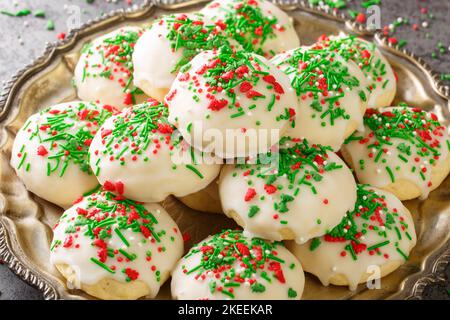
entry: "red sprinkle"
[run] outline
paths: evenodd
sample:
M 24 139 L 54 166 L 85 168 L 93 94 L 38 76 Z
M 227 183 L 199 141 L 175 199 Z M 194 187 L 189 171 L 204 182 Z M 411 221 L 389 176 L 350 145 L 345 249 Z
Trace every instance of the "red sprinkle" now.
M 43 146 L 41 146 L 43 145 L 39 146 L 37 150 L 37 154 L 40 156 L 44 156 L 48 154 L 48 153 L 47 149 Z
M 256 195 L 256 190 L 253 188 L 249 188 L 246 193 L 244 200 L 247 202 L 253 199 Z
M 277 188 L 275 186 L 271 185 L 265 185 L 264 187 L 265 191 L 269 194 L 272 194 L 276 192 L 277 190 Z
M 228 101 L 224 99 L 220 100 L 215 99 L 211 101 L 208 107 L 208 109 L 215 111 L 219 111 L 228 105 Z
M 363 13 L 359 13 L 356 17 L 356 21 L 359 23 L 361 23 L 361 24 L 366 22 L 366 15 Z
M 135 270 L 130 268 L 126 268 L 125 271 L 126 274 L 130 280 L 135 280 L 139 277 L 139 273 Z

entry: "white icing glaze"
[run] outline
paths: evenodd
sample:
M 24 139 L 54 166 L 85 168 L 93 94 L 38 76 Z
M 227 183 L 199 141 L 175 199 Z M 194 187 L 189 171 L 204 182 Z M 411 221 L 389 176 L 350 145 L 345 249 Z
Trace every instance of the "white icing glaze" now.
M 162 130 L 150 130 L 146 133 L 147 128 L 145 123 L 136 124 L 136 114 L 150 107 L 147 103 L 122 110 L 121 114 L 107 120 L 94 138 L 90 150 L 90 164 L 99 181 L 103 185 L 111 183 L 115 184 L 121 182 L 123 186 L 123 195 L 133 200 L 148 202 L 158 202 L 164 200 L 168 195 L 183 196 L 198 191 L 204 188 L 218 176 L 220 169 L 220 164 L 214 159 L 202 158 L 202 154 L 196 150 L 192 149 L 192 153 L 198 163 L 194 164 L 191 159 L 191 148 L 184 142 L 176 145 L 177 140 L 175 135 L 171 137 L 172 133 L 172 128 L 164 118 L 160 122 L 155 121 L 151 124 L 157 127 L 159 122 L 162 126 Z M 130 134 L 130 129 L 125 136 L 120 133 L 114 133 L 115 128 L 121 125 L 124 119 L 135 127 L 135 137 Z M 194 168 L 201 174 L 202 178 L 188 167 Z M 136 153 L 134 148 L 139 149 L 141 153 Z M 122 141 L 124 137 L 128 137 L 128 141 Z M 120 194 L 119 190 L 109 190 Z M 113 132 L 109 135 L 104 135 L 108 132 Z M 110 160 L 113 155 L 113 161 Z
M 84 47 L 80 58 L 76 66 L 74 73 L 74 82 L 76 86 L 78 97 L 84 100 L 91 101 L 98 101 L 121 108 L 145 101 L 146 95 L 133 92 L 137 89 L 131 84 L 126 88 L 127 84 L 131 79 L 133 68 L 131 60 L 132 48 L 130 53 L 124 56 L 120 51 L 120 47 L 116 44 L 109 43 L 118 36 L 127 36 L 131 42 L 124 41 L 127 51 L 129 45 L 134 43 L 141 32 L 141 28 L 128 26 L 119 29 L 95 39 Z M 125 62 L 117 62 L 115 58 L 125 60 Z
M 90 138 L 95 134 L 99 127 L 99 123 L 90 120 L 88 115 L 83 121 L 80 117 L 79 109 L 88 110 L 90 115 L 94 112 L 111 113 L 101 107 L 89 102 L 74 101 L 53 106 L 33 115 L 25 122 L 23 127 L 19 130 L 13 144 L 11 160 L 11 165 L 28 190 L 42 198 L 65 208 L 71 205 L 73 201 L 84 193 L 92 189 L 98 184 L 97 180 L 90 170 L 87 160 L 87 147 L 90 142 Z M 77 144 L 80 154 L 75 156 L 83 162 L 81 165 L 74 162 L 74 158 L 64 155 L 57 157 L 66 151 L 61 147 L 68 143 L 67 139 L 60 135 L 62 139 L 45 141 L 54 137 L 52 128 L 47 127 L 58 115 L 73 111 L 73 117 L 67 116 L 64 121 L 67 128 L 61 127 L 55 131 L 55 135 L 66 134 L 74 135 L 81 130 L 86 130 L 86 140 L 80 139 Z M 52 171 L 48 173 L 48 164 Z M 41 156 L 37 153 L 42 149 Z M 84 172 L 80 166 L 85 166 Z
M 328 164 L 335 163 L 342 168 L 326 171 L 321 174 L 307 165 L 299 169 L 295 176 L 295 182 L 289 181 L 288 177 L 284 174 L 268 185 L 268 179 L 270 175 L 284 169 L 277 167 L 270 168 L 266 166 L 254 165 L 226 165 L 222 170 L 219 181 L 219 190 L 221 202 L 225 213 L 229 216 L 236 214 L 245 231 L 257 236 L 271 240 L 294 239 L 299 243 L 303 243 L 313 237 L 322 235 L 328 230 L 338 224 L 347 211 L 353 208 L 356 200 L 356 184 L 351 172 L 340 158 L 332 152 L 327 152 L 328 157 L 322 165 L 314 164 L 320 168 Z M 282 154 L 279 163 L 288 163 L 283 166 L 292 166 L 302 161 L 303 152 L 299 152 L 299 161 L 291 162 Z M 292 201 L 286 202 L 288 210 L 276 209 L 275 205 L 281 206 L 282 199 L 285 195 L 292 196 Z M 299 183 L 306 174 L 310 175 L 310 179 L 304 180 L 313 185 L 314 189 L 306 185 Z M 252 217 L 250 212 L 255 205 L 260 209 Z M 312 180 L 316 174 L 322 176 L 321 182 Z M 293 148 L 295 143 L 290 143 Z M 289 233 L 284 229 L 290 229 Z M 254 196 L 250 197 L 253 192 Z
M 344 276 L 347 283 L 351 290 L 356 290 L 358 283 L 365 280 L 364 274 L 375 276 L 373 266 L 379 266 L 383 272 L 383 267 L 387 267 L 391 263 L 403 264 L 405 260 L 404 256 L 396 249 L 398 248 L 407 256 L 416 243 L 416 236 L 413 219 L 405 206 L 391 193 L 371 187 L 366 187 L 374 190 L 377 196 L 385 196 L 385 201 L 388 211 L 380 210 L 381 220 L 385 225 L 387 214 L 399 214 L 394 217 L 395 224 L 389 224 L 383 228 L 376 221 L 369 219 L 367 220 L 362 217 L 354 217 L 353 220 L 358 230 L 367 229 L 363 224 L 367 224 L 379 227 L 380 232 L 386 231 L 386 237 L 378 235 L 377 231 L 368 230 L 366 234 L 359 238 L 359 241 L 367 247 L 357 254 L 356 253 L 357 260 L 353 260 L 352 255 L 344 248 L 351 241 L 337 242 L 326 241 L 324 237 L 320 237 L 320 245 L 311 251 L 311 241 L 302 245 L 298 245 L 292 242 L 288 244 L 288 248 L 293 252 L 296 257 L 300 259 L 305 270 L 317 276 L 324 285 L 328 285 L 331 278 L 338 276 Z M 370 250 L 366 249 L 386 241 L 390 242 L 378 248 L 380 253 L 378 254 L 375 249 Z M 394 227 L 398 228 L 401 238 L 400 240 Z M 407 228 L 402 230 L 402 222 Z M 408 233 L 411 239 L 405 234 Z M 345 256 L 340 255 L 345 252 Z M 369 251 L 373 251 L 371 255 Z M 401 224 L 400 219 L 403 219 Z
M 167 24 L 164 19 L 160 19 L 163 23 L 156 21 L 152 24 L 151 28 L 145 31 L 136 44 L 133 56 L 133 62 L 135 67 L 134 76 L 134 84 L 148 94 L 155 88 L 169 88 L 176 77 L 176 73 L 172 71 L 178 62 L 182 57 L 182 51 L 174 51 L 171 47 L 171 42 L 166 38 L 169 31 Z
M 342 34 L 338 36 L 333 36 L 328 39 L 324 39 L 324 42 L 319 42 L 318 45 L 324 44 L 328 46 L 333 50 L 337 50 L 344 58 L 354 61 L 366 77 L 367 81 L 367 85 L 366 90 L 369 98 L 368 103 L 368 108 L 376 108 L 389 106 L 395 97 L 396 89 L 396 79 L 392 68 L 384 56 L 375 44 L 358 37 Z
M 329 84 L 327 79 L 321 74 L 319 78 L 324 80 L 325 89 L 318 89 L 319 80 L 312 81 L 307 85 L 313 87 L 313 90 L 318 90 L 317 99 L 311 94 L 311 90 L 305 88 L 304 85 L 300 86 L 302 90 L 298 95 L 299 106 L 295 122 L 295 127 L 290 127 L 285 135 L 293 137 L 304 138 L 311 142 L 330 146 L 335 150 L 339 150 L 346 137 L 347 137 L 356 129 L 362 129 L 362 123 L 363 115 L 367 105 L 360 97 L 358 93 L 363 92 L 366 83 L 364 75 L 352 61 L 347 62 L 341 57 L 335 53 L 329 55 L 325 53 L 322 57 L 315 51 L 309 47 L 303 47 L 277 55 L 271 61 L 289 76 L 295 90 L 297 81 L 304 81 L 305 74 L 303 68 L 310 68 L 310 63 L 316 63 L 322 61 L 329 61 L 333 60 L 333 66 L 326 65 L 326 62 L 319 67 L 311 70 L 314 75 L 322 72 L 339 74 L 342 73 L 342 68 L 349 72 L 344 78 L 348 81 L 356 81 L 352 88 L 341 82 L 335 84 L 341 87 L 342 92 L 338 92 L 338 87 L 330 89 L 331 84 Z M 334 118 L 332 124 L 331 115 L 325 113 L 328 109 L 326 99 L 344 94 L 343 96 L 337 99 L 339 105 L 334 105 L 332 110 L 343 110 L 348 117 L 341 116 Z M 302 53 L 311 54 L 312 59 L 304 64 L 300 61 L 291 62 L 286 59 L 298 59 L 293 57 Z M 322 105 L 320 111 L 312 107 L 313 102 Z M 309 82 L 304 82 L 305 86 Z M 324 92 L 327 92 L 325 97 Z
M 402 179 L 412 182 L 421 190 L 421 199 L 427 198 L 430 191 L 437 186 L 428 185 L 432 177 L 433 167 L 446 160 L 449 155 L 449 148 L 447 145 L 449 138 L 447 131 L 444 127 L 437 131 L 426 130 L 430 136 L 431 140 L 427 140 L 425 144 L 439 143 L 439 147 L 435 147 L 440 154 L 437 160 L 433 159 L 433 156 L 424 157 L 420 155 L 423 145 L 416 142 L 412 143 L 408 140 L 398 137 L 387 136 L 391 145 L 383 145 L 382 152 L 378 160 L 377 156 L 380 151 L 373 146 L 369 148 L 377 139 L 372 130 L 366 125 L 364 134 L 355 133 L 354 136 L 368 139 L 363 143 L 359 140 L 354 140 L 343 146 L 344 153 L 349 156 L 353 167 L 360 182 L 383 188 Z M 398 146 L 406 144 L 410 149 L 410 155 L 400 150 Z M 389 112 L 395 110 L 401 110 L 403 107 L 393 107 L 391 108 L 384 108 L 382 112 Z M 389 173 L 387 167 L 391 168 L 394 178 L 393 182 Z M 409 131 L 398 128 L 398 135 Z M 380 125 L 386 126 L 381 117 L 379 117 Z M 430 164 L 430 159 L 435 160 L 434 164 Z M 430 114 L 427 114 L 427 119 L 430 119 Z M 362 166 L 361 161 L 364 162 Z
M 138 272 L 138 278 L 130 281 L 139 280 L 147 284 L 149 291 L 148 296 L 155 298 L 162 284 L 162 279 L 156 279 L 169 273 L 183 253 L 183 242 L 180 230 L 167 212 L 158 204 L 145 203 L 141 205 L 156 218 L 157 223 L 152 225 L 154 231 L 158 236 L 157 240 L 154 235 L 146 236 L 140 230 L 135 232 L 132 228 L 120 227 L 118 219 L 111 225 L 106 226 L 103 230 L 111 229 L 111 236 L 103 239 L 108 249 L 115 253 L 115 257 L 107 256 L 103 263 L 115 273 L 110 272 L 93 262 L 91 257 L 100 261 L 101 245 L 97 244 L 99 237 L 86 235 L 88 229 L 87 225 L 80 225 L 78 229 L 71 230 L 78 216 L 87 217 L 91 220 L 99 219 L 100 222 L 116 213 L 118 217 L 124 215 L 118 206 L 121 202 L 106 198 L 107 193 L 101 191 L 85 198 L 64 212 L 59 222 L 55 227 L 50 260 L 53 265 L 62 264 L 68 265 L 74 270 L 78 283 L 72 284 L 78 286 L 83 284 L 94 285 L 104 278 L 111 278 L 126 285 L 128 274 L 122 271 L 128 268 Z M 98 205 L 89 206 L 89 203 L 94 200 L 110 207 L 118 210 L 100 210 Z M 119 250 L 123 250 L 128 254 L 135 255 L 135 260 L 128 260 Z M 139 225 L 144 226 L 144 218 L 139 218 L 135 220 L 130 220 Z M 123 218 L 126 222 L 131 216 L 131 210 L 127 210 Z M 127 241 L 128 245 L 122 240 L 116 229 L 120 232 Z M 79 209 L 85 210 L 89 213 L 77 213 Z M 99 210 L 97 214 L 92 213 Z M 75 232 L 66 232 L 70 230 Z M 147 258 L 150 254 L 151 258 Z
M 235 7 L 244 4 L 248 4 L 252 7 L 260 9 L 263 16 L 270 19 L 274 19 L 278 20 L 272 29 L 272 34 L 270 34 L 262 44 L 260 40 L 261 38 L 255 35 L 252 27 L 253 34 L 248 32 L 243 35 L 249 42 L 255 40 L 259 42 L 254 45 L 256 52 L 261 49 L 266 57 L 271 57 L 275 54 L 298 47 L 300 45 L 300 41 L 296 31 L 293 25 L 292 18 L 278 7 L 270 2 L 265 0 L 253 0 L 249 1 L 235 0 L 216 0 L 207 5 L 201 12 L 207 17 L 214 21 L 226 21 L 228 13 L 233 17 L 242 16 Z M 264 26 L 265 22 L 259 25 Z
M 169 93 L 166 97 L 166 102 L 169 107 L 169 121 L 177 127 L 185 139 L 195 148 L 208 152 L 213 152 L 218 156 L 224 158 L 242 157 L 266 152 L 273 145 L 278 142 L 279 137 L 285 132 L 290 119 L 290 109 L 294 112 L 297 105 L 297 99 L 290 85 L 288 77 L 278 70 L 268 61 L 264 58 L 252 53 L 237 52 L 234 57 L 220 52 L 206 51 L 196 56 L 191 62 L 189 70 L 180 72 Z M 211 78 L 209 73 L 219 57 L 226 56 L 224 63 L 236 65 L 231 72 L 233 77 L 231 87 L 220 92 L 209 89 Z M 252 71 L 248 66 L 259 68 L 275 81 L 278 89 L 271 85 L 260 75 Z M 244 82 L 253 88 L 246 91 L 241 89 Z M 213 102 L 224 102 L 225 106 L 213 107 Z M 248 94 L 255 92 L 263 96 L 257 98 Z M 238 73 L 243 68 L 247 68 L 246 73 Z M 229 70 L 221 74 L 221 78 L 228 74 Z M 235 136 L 235 140 L 229 137 L 228 132 Z M 235 104 L 230 95 L 236 95 Z M 240 105 L 239 109 L 236 104 Z
M 174 23 L 188 24 L 185 22 L 181 22 L 177 17 L 183 16 L 195 22 L 202 22 L 206 25 L 212 27 L 213 33 L 222 33 L 219 27 L 214 26 L 213 22 L 207 19 L 202 15 L 198 13 L 191 14 L 181 14 L 164 16 L 160 19 L 155 20 L 149 29 L 145 31 L 138 41 L 133 54 L 133 62 L 135 67 L 134 76 L 134 82 L 136 86 L 140 88 L 149 95 L 154 95 L 155 90 L 163 89 L 168 90 L 175 79 L 178 71 L 177 65 L 182 61 L 186 50 L 182 44 L 176 51 L 173 47 L 176 41 L 168 39 L 169 34 L 175 30 Z M 209 42 L 205 45 L 210 45 L 214 37 L 212 32 L 209 37 Z M 223 41 L 229 41 L 224 38 Z M 197 50 L 200 52 L 201 48 Z
M 201 268 L 191 273 L 189 271 L 201 264 L 203 255 L 199 248 L 204 248 L 211 245 L 215 249 L 219 248 L 212 241 L 213 237 L 211 235 L 188 252 L 189 253 L 179 261 L 173 272 L 171 285 L 172 295 L 175 299 L 183 300 L 192 299 L 199 299 L 222 300 L 226 299 L 247 300 L 264 300 L 271 299 L 275 300 L 288 299 L 300 299 L 304 288 L 304 274 L 301 266 L 297 259 L 285 248 L 280 244 L 273 246 L 276 253 L 276 257 L 284 261 L 279 265 L 285 282 L 280 281 L 274 276 L 274 272 L 270 266 L 275 261 L 270 258 L 264 263 L 262 268 L 258 267 L 256 273 L 251 273 L 250 276 L 244 276 L 246 268 L 240 265 L 242 264 L 239 258 L 230 263 L 220 263 L 216 266 L 216 270 L 222 265 L 230 268 L 223 272 L 217 272 L 210 269 L 206 270 Z M 243 237 L 240 243 L 244 243 L 252 256 L 248 256 L 250 261 L 254 261 L 261 247 L 260 245 L 249 247 L 251 239 Z M 226 283 L 237 283 L 236 278 L 231 276 L 231 270 L 235 270 L 236 274 L 245 279 L 239 286 L 233 287 L 227 287 Z M 249 282 L 255 282 L 265 287 L 262 292 L 255 292 Z M 233 296 L 226 295 L 222 292 L 231 289 Z M 265 272 L 270 280 L 270 282 L 261 276 L 262 272 Z M 290 292 L 296 295 L 289 296 L 289 289 L 294 290 Z M 212 283 L 215 283 L 214 291 L 211 290 Z M 217 290 L 222 286 L 222 291 Z M 231 277 L 228 280 L 226 274 Z M 234 253 L 236 249 L 231 249 Z M 188 270 L 185 274 L 184 270 Z

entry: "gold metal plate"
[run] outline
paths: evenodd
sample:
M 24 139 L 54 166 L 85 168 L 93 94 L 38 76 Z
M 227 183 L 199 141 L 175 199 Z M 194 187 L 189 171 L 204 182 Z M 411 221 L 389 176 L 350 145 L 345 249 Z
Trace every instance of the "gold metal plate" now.
M 188 12 L 198 10 L 205 1 L 197 0 L 180 3 L 173 1 L 159 1 L 157 5 L 146 3 L 136 11 L 115 11 L 102 18 L 88 23 L 76 30 L 72 30 L 65 41 L 48 45 L 42 56 L 18 73 L 6 85 L 0 97 L 0 259 L 4 260 L 14 272 L 26 281 L 42 290 L 46 299 L 76 299 L 93 298 L 78 290 L 68 289 L 63 278 L 49 263 L 49 246 L 52 236 L 51 228 L 56 222 L 62 210 L 28 192 L 9 165 L 12 144 L 16 133 L 30 115 L 50 104 L 76 99 L 76 93 L 71 85 L 72 73 L 80 49 L 87 40 L 123 25 L 138 25 L 147 24 L 157 16 L 170 12 Z M 303 299 L 357 299 L 414 298 L 419 299 L 424 286 L 428 283 L 438 281 L 436 275 L 450 261 L 450 176 L 426 201 L 413 200 L 404 202 L 413 214 L 418 235 L 418 243 L 411 254 L 410 260 L 395 272 L 381 280 L 381 290 L 369 290 L 362 284 L 354 293 L 343 287 L 323 287 L 315 277 L 308 274 Z M 293 18 L 301 40 L 303 44 L 312 44 L 320 34 L 337 34 L 341 31 L 357 33 L 377 43 L 385 54 L 398 76 L 398 92 L 394 103 L 403 102 L 428 110 L 433 110 L 448 127 L 450 123 L 450 90 L 440 82 L 438 75 L 427 66 L 424 61 L 405 51 L 394 48 L 379 34 L 374 34 L 334 13 L 312 8 L 305 0 L 288 6 L 292 1 L 278 1 Z M 187 246 L 227 227 L 235 227 L 234 222 L 221 215 L 195 212 L 173 198 L 169 198 L 163 204 L 175 219 L 183 232 L 189 232 L 191 239 Z M 165 283 L 158 298 L 170 298 L 169 283 Z

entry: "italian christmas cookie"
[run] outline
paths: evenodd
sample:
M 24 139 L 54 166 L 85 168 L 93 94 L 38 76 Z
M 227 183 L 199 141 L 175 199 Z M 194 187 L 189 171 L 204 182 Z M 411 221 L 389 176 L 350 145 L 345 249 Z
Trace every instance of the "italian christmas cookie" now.
M 12 148 L 11 165 L 28 190 L 46 200 L 65 208 L 71 205 L 74 199 L 96 187 L 98 182 L 90 168 L 88 160 L 88 149 L 95 134 L 106 119 L 118 111 L 109 106 L 103 106 L 88 102 L 75 101 L 48 107 L 28 118 L 24 125 L 18 132 Z
M 304 269 L 318 277 L 325 286 L 331 284 L 343 286 L 348 286 L 352 290 L 356 290 L 358 283 L 363 283 L 367 281 L 381 278 L 391 273 L 408 260 L 409 253 L 416 243 L 416 236 L 413 219 L 407 208 L 391 193 L 365 185 L 358 185 L 358 198 L 354 209 L 348 212 L 339 225 L 334 228 L 322 237 L 315 238 L 304 244 L 300 245 L 291 242 L 286 245 L 301 262 Z
M 125 109 L 119 114 L 108 119 L 100 129 L 94 138 L 90 150 L 90 164 L 93 171 L 105 189 L 114 193 L 137 201 L 152 202 L 158 202 L 164 200 L 168 195 L 183 196 L 198 191 L 206 187 L 218 176 L 221 165 L 213 158 L 208 158 L 200 152 L 192 148 L 178 135 L 174 134 L 174 129 L 167 121 L 168 108 L 154 100 Z
M 223 213 L 222 207 L 220 201 L 219 193 L 218 188 L 218 178 L 212 182 L 205 188 L 197 192 L 188 195 L 183 197 L 178 198 L 182 203 L 195 210 L 212 213 Z
M 285 135 L 306 139 L 313 143 L 330 146 L 335 150 L 339 150 L 344 140 L 356 130 L 362 128 L 363 116 L 367 106 L 367 96 L 365 91 L 366 83 L 365 76 L 352 61 L 346 61 L 335 52 L 328 51 L 315 47 L 302 47 L 278 55 L 271 60 L 281 70 L 287 74 L 298 97 L 299 105 L 296 115 Z
M 74 81 L 77 91 L 78 97 L 84 100 L 91 101 L 100 101 L 101 103 L 110 104 L 118 108 L 121 108 L 145 101 L 146 97 L 141 90 L 133 85 L 133 69 L 132 54 L 136 43 L 142 32 L 140 28 L 136 27 L 126 26 L 100 37 L 85 45 L 82 50 L 81 55 L 74 72 Z
M 446 127 L 440 123 L 436 115 L 416 108 L 400 107 L 393 107 L 378 111 L 374 109 L 368 109 L 364 117 L 365 132 L 361 133 L 356 132 L 348 138 L 342 150 L 342 154 L 346 160 L 354 169 L 359 181 L 392 192 L 401 200 L 406 200 L 418 197 L 424 199 L 428 197 L 430 191 L 435 190 L 447 176 L 450 170 L 450 142 Z
M 265 58 L 256 54 L 242 51 L 234 51 L 227 47 L 223 47 L 216 51 L 205 51 L 196 56 L 187 67 L 182 69 L 165 99 L 169 107 L 169 121 L 177 127 L 183 136 L 193 147 L 206 152 L 213 152 L 221 158 L 230 158 L 241 157 L 266 152 L 270 147 L 278 142 L 279 138 L 286 130 L 296 111 L 297 101 L 295 94 L 290 85 L 288 77 L 276 68 Z
M 300 262 L 279 242 L 271 243 L 262 239 L 245 237 L 240 230 L 227 230 L 207 238 L 193 247 L 178 263 L 173 272 L 171 285 L 172 295 L 175 299 L 182 300 L 202 299 L 221 300 L 265 300 L 300 299 L 302 295 L 304 286 L 304 275 Z
M 103 299 L 137 299 L 144 296 L 154 298 L 162 285 L 168 278 L 172 269 L 183 254 L 183 242 L 180 230 L 167 212 L 159 204 L 141 203 L 135 202 L 102 190 L 88 196 L 78 199 L 62 216 L 54 228 L 54 235 L 50 251 L 50 260 L 68 281 L 72 287 L 79 288 L 91 295 Z
M 215 21 L 217 25 L 221 26 L 229 36 L 241 44 L 246 51 L 256 52 L 269 58 L 276 54 L 299 46 L 300 42 L 291 18 L 283 11 L 275 5 L 268 1 L 264 0 L 216 0 L 207 5 L 201 12 L 207 17 Z
M 366 91 L 368 98 L 368 107 L 371 108 L 390 106 L 396 94 L 396 78 L 391 66 L 383 55 L 374 43 L 366 41 L 353 35 L 342 35 L 330 37 L 321 36 L 316 46 L 321 47 L 336 52 L 347 61 L 350 60 L 356 64 L 366 77 L 367 81 Z
M 140 88 L 149 95 L 157 100 L 162 101 L 172 84 L 180 68 L 190 62 L 195 55 L 202 51 L 217 48 L 223 45 L 230 45 L 230 39 L 224 33 L 220 26 L 207 19 L 202 15 L 197 13 L 191 14 L 177 14 L 167 15 L 155 20 L 148 30 L 147 29 L 137 42 L 133 55 L 134 71 L 134 82 L 136 86 Z
M 224 213 L 235 220 L 247 233 L 271 240 L 288 240 L 292 239 L 299 243 L 303 243 L 312 238 L 321 235 L 338 224 L 347 211 L 353 208 L 356 200 L 356 183 L 349 168 L 345 164 L 330 148 L 308 143 L 306 140 L 282 138 L 279 150 L 267 155 L 260 155 L 249 164 L 225 165 L 219 179 L 219 193 Z

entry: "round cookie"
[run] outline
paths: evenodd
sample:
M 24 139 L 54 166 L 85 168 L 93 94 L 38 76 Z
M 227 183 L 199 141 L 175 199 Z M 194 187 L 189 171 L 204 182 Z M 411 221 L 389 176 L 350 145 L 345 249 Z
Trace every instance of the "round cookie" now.
M 268 58 L 272 57 L 278 53 L 298 47 L 300 45 L 300 41 L 293 25 L 292 18 L 271 2 L 264 0 L 216 0 L 207 5 L 201 12 L 207 17 L 214 21 L 224 29 L 227 34 L 241 44 L 246 51 L 255 52 Z
M 103 121 L 118 111 L 109 106 L 102 106 L 88 102 L 74 101 L 49 107 L 29 117 L 17 134 L 12 148 L 11 165 L 28 190 L 42 198 L 64 208 L 70 206 L 74 199 L 96 187 L 98 182 L 91 170 L 88 161 L 88 149 L 92 140 Z
M 139 27 L 126 26 L 118 29 L 110 33 L 95 39 L 83 47 L 80 58 L 76 66 L 74 73 L 74 83 L 76 87 L 78 97 L 84 100 L 91 101 L 99 101 L 105 104 L 109 104 L 121 109 L 121 108 L 145 101 L 146 97 L 141 90 L 133 85 L 133 65 L 131 57 L 136 43 L 142 31 Z
M 384 277 L 396 269 L 406 261 L 411 250 L 416 245 L 416 236 L 413 219 L 407 208 L 391 193 L 365 185 L 358 185 L 358 198 L 354 209 L 348 212 L 339 225 L 322 237 L 312 239 L 307 243 L 300 245 L 291 242 L 286 245 L 301 262 L 304 269 L 318 277 L 325 287 L 330 284 L 348 286 L 352 290 L 356 290 L 358 283 L 364 283 L 369 279 L 374 281 L 376 270 L 380 277 Z
M 196 56 L 187 67 L 180 72 L 165 99 L 169 109 L 169 121 L 178 128 L 185 139 L 194 147 L 205 152 L 214 152 L 218 157 L 227 158 L 244 157 L 266 152 L 270 147 L 278 142 L 279 138 L 286 130 L 290 121 L 294 117 L 297 104 L 296 96 L 290 85 L 288 77 L 272 65 L 268 60 L 256 54 L 242 51 L 235 52 L 228 47 L 223 47 L 216 51 L 205 51 Z
M 400 107 L 394 107 L 381 110 L 373 109 L 368 109 L 364 117 L 365 133 L 356 132 L 348 138 L 342 150 L 342 154 L 349 165 L 353 167 L 359 181 L 394 193 L 401 200 L 407 200 L 419 197 L 423 199 L 427 198 L 430 192 L 438 187 L 447 176 L 450 171 L 450 142 L 446 127 L 440 123 L 436 115 L 416 108 Z
M 134 65 L 134 84 L 150 96 L 162 102 L 181 67 L 187 64 L 196 55 L 201 51 L 217 48 L 223 45 L 229 45 L 229 39 L 224 34 L 221 28 L 198 13 L 190 14 L 175 14 L 163 16 L 159 19 L 154 21 L 150 28 L 146 30 L 137 42 L 132 58 Z
M 172 274 L 171 291 L 174 298 L 180 300 L 206 299 L 217 300 L 280 300 L 284 299 L 299 300 L 302 296 L 304 285 L 304 275 L 301 265 L 295 257 L 286 249 L 282 243 L 277 242 L 271 243 L 262 239 L 245 237 L 240 230 L 226 230 L 218 234 L 209 237 L 193 247 L 178 263 Z
M 357 65 L 366 77 L 368 84 L 366 88 L 366 93 L 368 97 L 368 108 L 376 108 L 390 106 L 396 94 L 396 79 L 392 68 L 384 56 L 374 43 L 366 41 L 354 35 L 341 35 L 331 37 L 321 36 L 316 46 L 325 48 L 329 50 L 337 52 L 342 57 L 346 60 L 351 60 Z
M 174 130 L 167 120 L 168 108 L 154 100 L 125 109 L 119 114 L 108 119 L 100 129 L 93 140 L 90 149 L 90 163 L 93 171 L 105 189 L 112 192 L 137 201 L 150 202 L 156 202 L 163 201 L 168 195 L 183 196 L 201 190 L 209 184 L 218 176 L 221 166 L 216 159 L 203 154 L 187 145 Z
M 267 155 L 260 155 L 256 160 L 249 164 L 225 165 L 219 179 L 219 193 L 223 209 L 226 215 L 232 218 L 249 233 L 270 240 L 294 240 L 299 243 L 303 243 L 310 239 L 321 235 L 338 224 L 347 211 L 353 209 L 356 199 L 356 183 L 351 172 L 342 160 L 327 147 L 310 144 L 305 140 L 285 138 L 281 138 L 279 150 Z
M 54 235 L 50 251 L 50 260 L 68 281 L 70 285 L 76 288 L 80 288 L 92 296 L 103 299 L 136 299 L 146 296 L 154 299 L 162 285 L 168 278 L 172 269 L 183 254 L 183 242 L 180 230 L 167 212 L 159 204 L 138 203 L 105 191 L 101 190 L 88 196 L 78 199 L 74 205 L 64 212 L 54 229 Z
M 299 106 L 295 120 L 285 135 L 293 137 L 304 138 L 313 143 L 331 146 L 336 152 L 340 148 L 345 139 L 357 129 L 361 129 L 363 118 L 367 105 L 367 97 L 365 93 L 366 81 L 364 75 L 352 61 L 346 61 L 336 53 L 312 47 L 302 47 L 278 55 L 270 61 L 276 65 L 290 77 L 291 83 L 298 97 Z
M 178 198 L 181 202 L 192 209 L 204 212 L 215 213 L 223 213 L 219 195 L 218 184 L 218 178 L 212 182 L 205 188 L 197 192 L 188 195 L 183 197 Z

